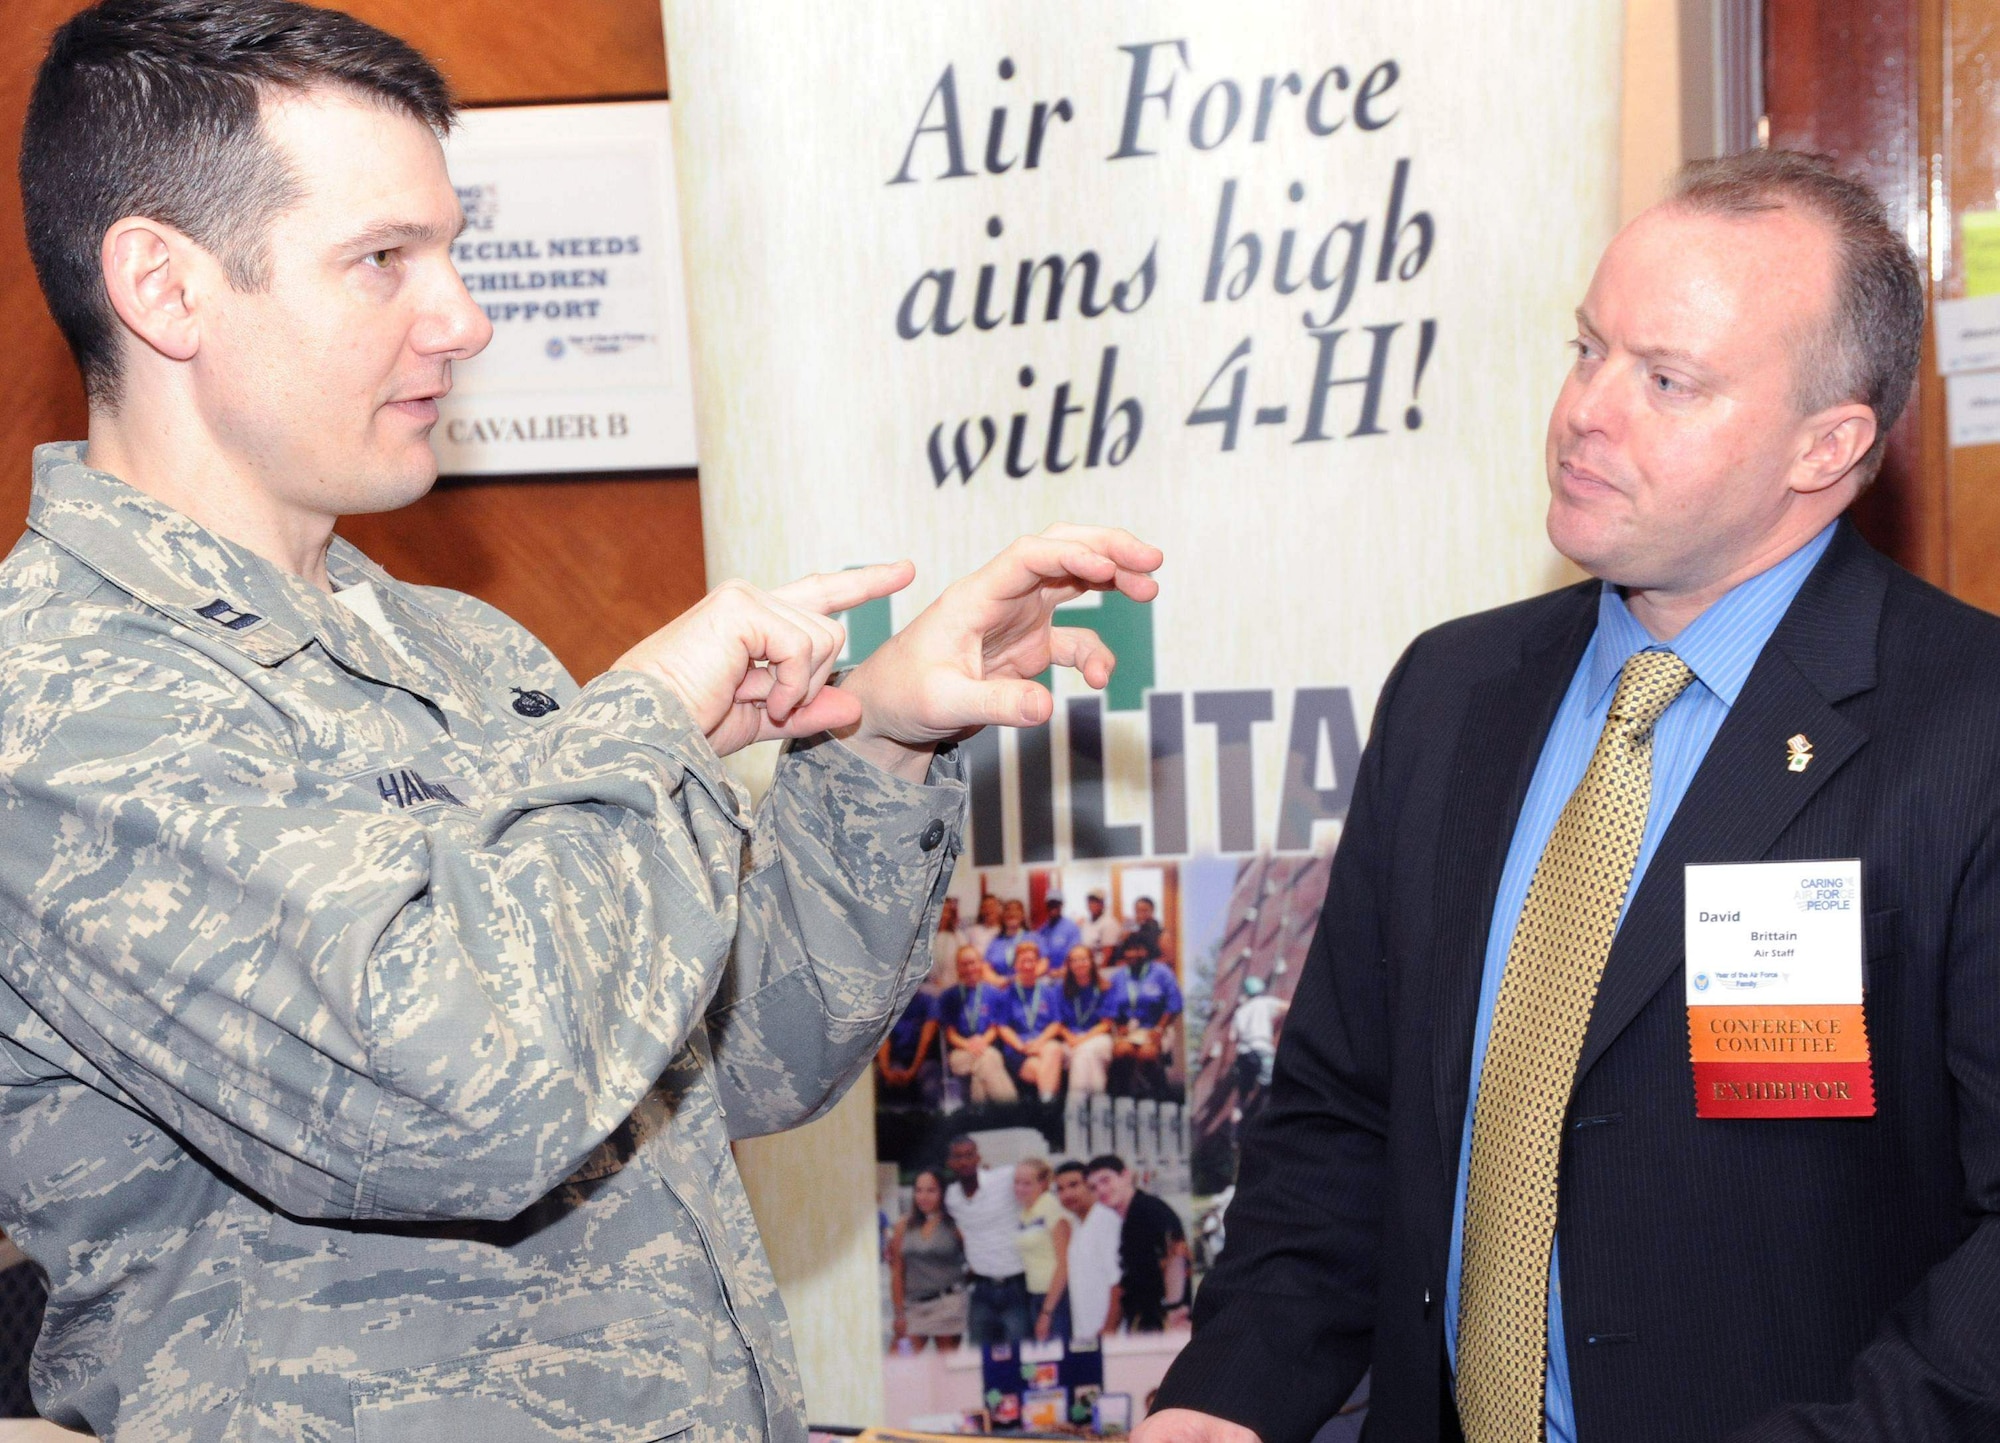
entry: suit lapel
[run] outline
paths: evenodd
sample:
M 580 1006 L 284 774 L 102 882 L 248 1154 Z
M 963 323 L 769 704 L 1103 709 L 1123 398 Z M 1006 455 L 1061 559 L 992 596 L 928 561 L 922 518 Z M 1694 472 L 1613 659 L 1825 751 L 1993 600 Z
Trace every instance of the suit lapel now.
M 1662 987 L 1681 974 L 1684 953 L 1683 876 L 1686 864 L 1761 860 L 1802 809 L 1869 740 L 1865 729 L 1834 706 L 1874 686 L 1877 629 L 1888 576 L 1886 564 L 1844 524 L 1767 644 L 1684 796 L 1628 910 L 1606 965 L 1577 1070 L 1581 1078 Z M 1813 760 L 1803 773 L 1788 770 L 1786 740 L 1801 732 L 1813 743 Z
M 1513 830 L 1552 721 L 1595 628 L 1598 589 L 1593 582 L 1573 589 L 1574 600 L 1547 629 L 1523 643 L 1520 663 L 1474 685 L 1452 764 L 1451 783 L 1440 835 L 1432 998 L 1434 1094 L 1439 1141 L 1448 1174 L 1455 1172 L 1469 1084 L 1470 1058 L 1485 951 L 1498 887 Z

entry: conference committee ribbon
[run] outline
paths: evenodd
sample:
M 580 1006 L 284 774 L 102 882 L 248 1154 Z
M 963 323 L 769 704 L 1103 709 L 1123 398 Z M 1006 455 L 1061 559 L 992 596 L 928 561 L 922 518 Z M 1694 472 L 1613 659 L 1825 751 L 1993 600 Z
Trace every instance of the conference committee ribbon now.
M 1863 945 L 1860 861 L 1846 860 L 1687 866 L 1686 871 L 1686 988 L 1697 1115 L 1704 1118 L 1872 1117 L 1875 1103 L 1863 1001 Z

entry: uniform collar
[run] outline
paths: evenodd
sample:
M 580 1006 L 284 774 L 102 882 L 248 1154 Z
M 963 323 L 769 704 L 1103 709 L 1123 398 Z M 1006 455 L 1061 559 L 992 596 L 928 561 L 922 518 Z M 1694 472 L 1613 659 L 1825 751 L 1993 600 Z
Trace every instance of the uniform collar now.
M 218 639 L 266 666 L 276 665 L 299 651 L 316 633 L 302 593 L 315 590 L 250 551 L 203 528 L 183 514 L 83 461 L 85 442 L 45 444 L 35 448 L 28 526 L 114 584 L 195 632 Z
M 28 527 L 74 556 L 116 586 L 197 633 L 228 645 L 264 666 L 278 666 L 316 639 L 353 670 L 424 696 L 437 690 L 437 679 L 424 676 L 333 597 L 110 474 L 85 464 L 85 442 L 43 444 L 36 449 Z M 392 622 L 421 645 L 440 646 L 438 628 L 393 579 L 349 543 L 334 537 L 327 555 L 328 573 L 338 588 L 374 582 Z
M 1696 679 L 1727 706 L 1734 705 L 1756 661 L 1806 579 L 1831 544 L 1838 522 L 1829 524 L 1804 545 L 1764 571 L 1738 584 L 1710 605 L 1671 642 L 1658 643 L 1633 616 L 1617 587 L 1604 582 L 1599 595 L 1598 623 L 1589 658 L 1589 697 L 1593 705 L 1608 705 L 1610 693 L 1629 657 L 1646 649 L 1670 650 L 1686 663 Z

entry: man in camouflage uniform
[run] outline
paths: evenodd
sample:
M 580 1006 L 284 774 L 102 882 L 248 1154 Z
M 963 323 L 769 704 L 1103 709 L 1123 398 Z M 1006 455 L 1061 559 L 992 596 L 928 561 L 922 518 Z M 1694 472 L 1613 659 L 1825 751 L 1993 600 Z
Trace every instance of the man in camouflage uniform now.
M 960 843 L 965 793 L 950 743 L 985 721 L 1041 722 L 1053 703 L 1030 679 L 1054 661 L 1102 686 L 1113 660 L 1091 637 L 1048 625 L 1055 606 L 1094 586 L 1150 600 L 1158 554 L 1121 533 L 1054 527 L 959 582 L 838 687 L 827 685 L 842 633 L 827 614 L 906 585 L 909 567 L 866 568 L 766 592 L 730 583 L 581 689 L 525 630 L 467 596 L 399 584 L 331 534 L 336 515 L 410 500 L 434 479 L 425 440 L 450 368 L 491 334 L 449 265 L 457 211 L 434 135 L 450 118 L 441 80 L 413 51 L 346 17 L 268 0 L 108 0 L 58 32 L 32 102 L 21 164 L 32 251 L 92 393 L 90 442 L 39 448 L 28 534 L 0 569 L 0 1224 L 48 1275 L 51 1295 L 33 1377 L 46 1416 L 123 1440 L 803 1438 L 802 1405 L 784 1319 L 728 1144 L 803 1121 L 833 1105 L 928 973 L 928 943 Z M 755 817 L 718 756 L 759 738 L 788 738 L 774 787 Z

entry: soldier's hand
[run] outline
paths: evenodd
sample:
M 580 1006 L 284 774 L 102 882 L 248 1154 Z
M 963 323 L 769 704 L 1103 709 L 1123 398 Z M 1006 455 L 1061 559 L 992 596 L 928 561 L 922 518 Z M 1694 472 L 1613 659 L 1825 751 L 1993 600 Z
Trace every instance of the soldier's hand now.
M 1034 679 L 1053 664 L 1075 667 L 1093 688 L 1106 685 L 1117 662 L 1110 648 L 1090 629 L 1052 626 L 1053 611 L 1087 592 L 1116 590 L 1138 602 L 1152 601 L 1160 589 L 1150 574 L 1162 564 L 1162 552 L 1121 529 L 1058 524 L 1010 545 L 985 566 L 949 586 L 930 607 L 844 679 L 839 689 L 861 702 L 859 723 L 843 734 L 849 745 L 885 768 L 916 780 L 924 776 L 937 743 L 966 738 L 986 725 L 1036 726 L 1051 718 L 1054 698 Z
M 831 615 L 904 588 L 915 575 L 911 563 L 902 562 L 807 577 L 767 592 L 737 580 L 723 583 L 687 612 L 631 649 L 612 666 L 653 674 L 675 692 L 720 756 L 757 741 L 806 735 L 853 726 L 862 717 L 859 699 L 824 685 L 845 644 L 845 630 Z
M 1169 1408 L 1149 1415 L 1131 1434 L 1131 1443 L 1260 1443 L 1257 1434 L 1239 1424 L 1188 1409 Z

